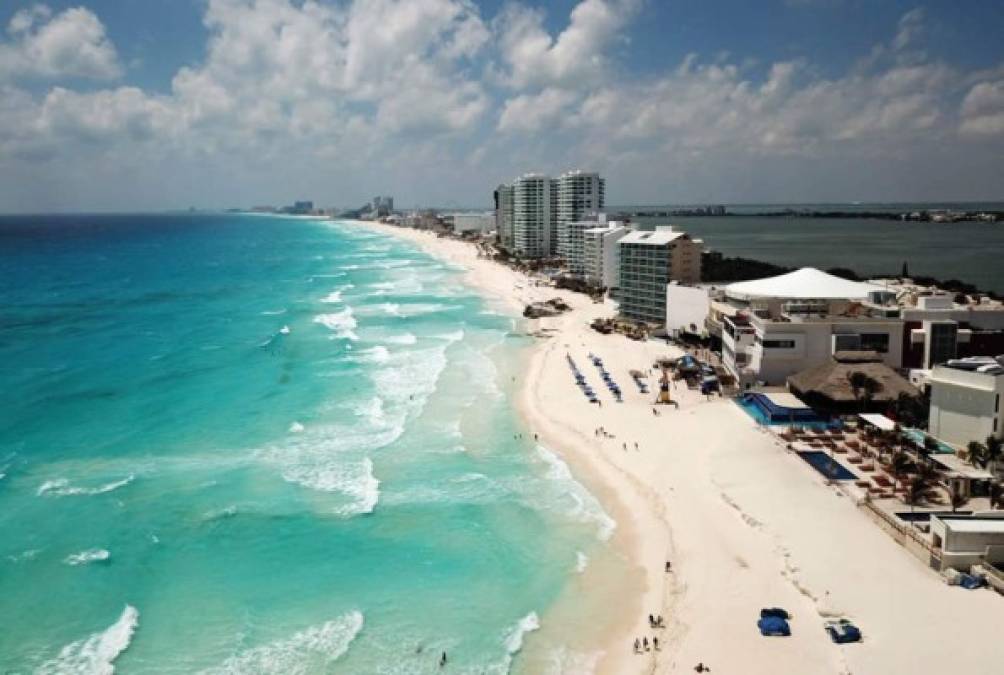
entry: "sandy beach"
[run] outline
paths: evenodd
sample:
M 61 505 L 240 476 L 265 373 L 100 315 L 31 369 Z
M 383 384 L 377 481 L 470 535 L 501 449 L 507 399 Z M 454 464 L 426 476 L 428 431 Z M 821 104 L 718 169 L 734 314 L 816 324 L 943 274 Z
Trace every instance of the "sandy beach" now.
M 680 384 L 672 392 L 680 407 L 663 406 L 653 415 L 653 394 L 641 394 L 628 374 L 632 368 L 647 372 L 656 357 L 678 356 L 681 352 L 660 342 L 634 342 L 622 336 L 604 336 L 588 328 L 592 318 L 614 313 L 612 304 L 596 304 L 584 296 L 533 285 L 527 277 L 478 256 L 474 246 L 420 232 L 371 223 L 358 224 L 419 243 L 430 254 L 467 270 L 466 280 L 491 301 L 520 312 L 527 302 L 560 296 L 574 308 L 560 317 L 530 321 L 527 330 L 537 335 L 516 402 L 529 430 L 540 435 L 540 443 L 558 452 L 618 523 L 612 542 L 638 570 L 633 579 L 615 580 L 624 601 L 610 610 L 615 628 L 595 648 L 603 652 L 595 671 L 602 673 L 690 673 L 701 662 L 714 673 L 873 674 L 954 672 L 989 675 L 1001 672 L 1004 650 L 999 628 L 1004 620 L 1004 599 L 989 591 L 969 592 L 950 586 L 876 526 L 857 505 L 756 424 L 728 398 L 708 399 Z M 762 638 L 755 627 L 760 607 L 785 607 L 793 616 L 791 638 Z M 851 618 L 865 634 L 862 644 L 834 645 L 822 628 L 826 618 Z M 602 399 L 602 408 L 588 402 L 575 386 L 565 355 L 572 356 Z M 609 396 L 587 354 L 598 354 L 626 395 L 619 405 Z M 658 636 L 661 649 L 637 655 L 631 649 L 634 638 Z M 648 614 L 664 615 L 667 628 L 654 631 L 648 624 Z M 595 434 L 600 426 L 613 437 Z

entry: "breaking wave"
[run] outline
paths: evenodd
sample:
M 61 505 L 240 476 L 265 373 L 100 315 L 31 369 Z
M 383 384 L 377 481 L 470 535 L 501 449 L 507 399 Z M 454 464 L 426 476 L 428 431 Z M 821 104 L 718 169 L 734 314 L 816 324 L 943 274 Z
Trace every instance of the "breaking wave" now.
M 135 474 L 131 474 L 125 478 L 96 487 L 83 487 L 71 485 L 68 479 L 62 478 L 52 480 L 44 482 L 38 489 L 36 494 L 39 496 L 60 496 L 93 495 L 107 493 L 118 489 L 132 482 L 135 478 Z
M 102 632 L 94 634 L 85 639 L 71 643 L 61 649 L 58 656 L 42 664 L 36 671 L 36 675 L 66 675 L 70 674 L 89 675 L 113 675 L 115 661 L 129 646 L 133 635 L 138 626 L 139 613 L 134 607 L 127 605 L 117 621 L 111 626 Z
M 545 474 L 547 478 L 558 486 L 561 491 L 567 515 L 579 521 L 594 524 L 597 528 L 600 539 L 605 540 L 609 539 L 616 527 L 616 521 L 609 516 L 595 497 L 574 479 L 567 464 L 555 454 L 542 446 L 536 446 L 538 455 L 547 467 Z
M 316 626 L 312 626 L 285 639 L 244 651 L 228 659 L 219 666 L 202 671 L 203 675 L 242 675 L 251 673 L 265 675 L 301 675 L 314 672 L 328 672 L 332 664 L 344 655 L 363 627 L 364 617 L 359 611 L 353 611 L 336 619 Z
M 357 322 L 354 317 L 352 307 L 347 307 L 337 313 L 321 314 L 314 317 L 314 322 L 323 325 L 335 333 L 334 337 L 340 339 L 358 340 L 358 336 L 353 332 L 357 326 Z
M 107 562 L 110 558 L 110 552 L 104 549 L 91 549 L 74 554 L 69 555 L 64 561 L 64 563 L 73 566 L 85 565 L 94 562 Z

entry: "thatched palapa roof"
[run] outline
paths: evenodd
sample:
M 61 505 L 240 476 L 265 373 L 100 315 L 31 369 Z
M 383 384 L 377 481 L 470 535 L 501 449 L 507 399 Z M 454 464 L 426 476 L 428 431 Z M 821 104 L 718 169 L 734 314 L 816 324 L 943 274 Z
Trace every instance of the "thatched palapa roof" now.
M 857 400 L 850 379 L 851 373 L 860 372 L 881 384 L 881 389 L 870 398 L 875 402 L 887 402 L 895 400 L 903 393 L 916 397 L 920 392 L 908 381 L 887 365 L 876 359 L 877 355 L 862 353 L 847 354 L 838 353 L 838 357 L 825 364 L 809 368 L 787 378 L 789 388 L 800 395 L 816 395 L 837 403 L 851 403 Z

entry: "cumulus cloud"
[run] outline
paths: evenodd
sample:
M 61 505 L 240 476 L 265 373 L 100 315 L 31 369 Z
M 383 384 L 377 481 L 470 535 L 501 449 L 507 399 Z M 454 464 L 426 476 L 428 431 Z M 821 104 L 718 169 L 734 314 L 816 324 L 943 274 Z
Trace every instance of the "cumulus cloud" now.
M 1004 79 L 990 82 L 982 82 L 972 87 L 963 101 L 961 108 L 962 116 L 960 130 L 963 134 L 976 136 L 997 135 L 1004 134 Z
M 553 38 L 544 28 L 544 15 L 542 11 L 517 4 L 508 5 L 494 22 L 498 34 L 506 81 L 513 87 L 522 88 L 530 86 L 569 85 L 587 86 L 607 72 L 608 62 L 607 50 L 634 16 L 640 4 L 639 0 L 582 0 L 572 11 L 566 28 Z
M 42 4 L 15 12 L 0 43 L 0 181 L 25 174 L 24 167 L 44 166 L 43 176 L 57 181 L 67 163 L 47 160 L 97 158 L 95 165 L 135 176 L 136 157 L 157 157 L 181 177 L 215 170 L 252 189 L 271 184 L 276 162 L 296 157 L 297 180 L 333 181 L 332 174 L 368 195 L 365 176 L 396 176 L 431 202 L 464 194 L 485 202 L 488 184 L 528 169 L 556 170 L 584 164 L 617 175 L 619 183 L 659 191 L 661 177 L 671 173 L 680 185 L 722 185 L 784 177 L 793 181 L 838 171 L 857 176 L 848 166 L 879 166 L 916 157 L 966 156 L 971 148 L 999 148 L 1004 141 L 1004 68 L 966 73 L 923 52 L 924 12 L 915 9 L 890 26 L 888 39 L 843 73 L 825 72 L 803 58 L 764 64 L 739 56 L 696 54 L 640 77 L 628 72 L 620 59 L 643 0 L 579 0 L 565 17 L 545 16 L 544 10 L 510 2 L 489 18 L 470 0 L 205 0 L 203 20 L 208 36 L 204 58 L 177 71 L 166 92 L 156 93 L 133 86 L 77 87 L 59 78 L 110 79 L 123 74 L 116 51 L 97 16 L 82 7 L 55 13 Z M 39 87 L 39 78 L 55 79 L 48 92 Z M 84 185 L 88 172 L 78 172 L 73 179 Z M 938 167 L 937 161 L 910 166 Z
M 518 94 L 505 102 L 498 125 L 502 131 L 531 133 L 557 122 L 576 129 L 592 148 L 600 145 L 613 151 L 646 140 L 665 151 L 726 149 L 749 153 L 808 154 L 839 146 L 856 146 L 862 153 L 887 152 L 889 148 L 952 132 L 946 121 L 955 116 L 951 94 L 959 75 L 944 64 L 898 58 L 922 29 L 923 13 L 914 10 L 903 17 L 889 45 L 880 45 L 870 58 L 841 77 L 820 78 L 811 66 L 801 61 L 776 62 L 763 74 L 747 65 L 720 59 L 704 61 L 696 54 L 689 55 L 680 65 L 665 74 L 642 81 L 606 78 L 602 83 L 577 91 L 551 86 L 535 94 Z
M 0 78 L 28 77 L 45 78 L 79 77 L 103 80 L 115 79 L 123 73 L 115 48 L 108 38 L 103 24 L 93 12 L 82 7 L 68 9 L 55 15 L 43 4 L 15 12 L 8 25 L 9 40 L 0 41 Z

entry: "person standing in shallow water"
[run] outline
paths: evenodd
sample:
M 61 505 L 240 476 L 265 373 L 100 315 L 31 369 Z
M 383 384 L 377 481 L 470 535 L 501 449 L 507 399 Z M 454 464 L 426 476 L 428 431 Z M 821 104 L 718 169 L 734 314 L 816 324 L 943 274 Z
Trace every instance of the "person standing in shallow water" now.
M 445 667 L 445 666 L 447 662 L 447 655 L 445 651 L 443 651 L 439 662 L 439 667 L 441 668 Z

